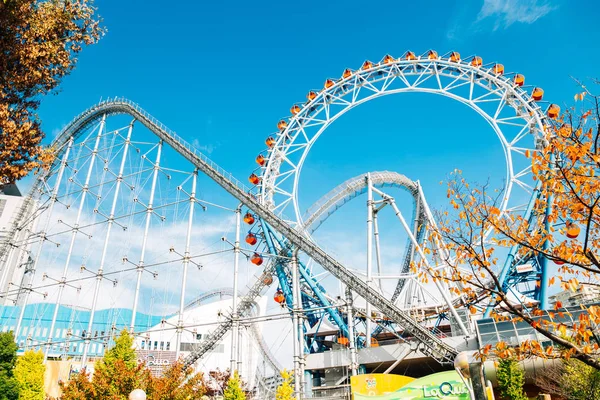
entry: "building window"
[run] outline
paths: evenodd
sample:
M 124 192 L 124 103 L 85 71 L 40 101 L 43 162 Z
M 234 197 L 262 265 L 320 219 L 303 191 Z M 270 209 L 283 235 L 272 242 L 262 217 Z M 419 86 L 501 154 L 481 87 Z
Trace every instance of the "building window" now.
M 83 343 L 80 343 L 79 346 L 78 352 L 81 353 L 83 352 Z
M 26 336 L 27 335 L 28 327 L 23 327 L 22 330 L 22 336 Z
M 160 344 L 160 350 L 163 351 L 164 349 L 164 341 L 161 341 Z
M 145 350 L 145 342 L 146 344 L 145 340 L 142 340 L 141 343 L 141 349 L 144 350 Z
M 170 349 L 170 343 L 168 340 L 166 343 L 166 351 L 169 351 Z
M 158 341 L 154 341 L 154 350 L 158 350 Z
M 61 333 L 61 329 L 57 329 L 55 335 L 56 338 L 59 338 Z
M 202 338 L 202 334 L 196 334 L 196 340 L 200 341 Z
M 42 336 L 45 337 L 46 337 L 48 332 L 48 328 L 43 328 Z
M 36 335 L 34 336 L 39 337 L 40 337 L 41 332 L 41 328 L 38 327 L 36 330 Z

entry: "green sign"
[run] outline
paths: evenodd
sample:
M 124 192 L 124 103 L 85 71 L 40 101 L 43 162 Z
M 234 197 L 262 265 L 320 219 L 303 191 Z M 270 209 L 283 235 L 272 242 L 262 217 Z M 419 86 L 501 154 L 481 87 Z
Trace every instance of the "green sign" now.
M 448 371 L 430 375 L 417 379 L 398 389 L 394 392 L 378 396 L 370 396 L 354 393 L 354 399 L 357 400 L 377 399 L 382 400 L 416 400 L 425 399 L 432 400 L 436 399 L 451 400 L 469 400 L 469 394 L 467 388 L 455 371 Z

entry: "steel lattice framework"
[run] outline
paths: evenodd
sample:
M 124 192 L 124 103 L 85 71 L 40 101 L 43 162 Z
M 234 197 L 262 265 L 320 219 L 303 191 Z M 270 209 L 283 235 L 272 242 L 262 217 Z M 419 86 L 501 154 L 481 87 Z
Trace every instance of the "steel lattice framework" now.
M 533 99 L 521 80 L 524 76 L 517 74 L 504 74 L 504 66 L 495 63 L 483 65 L 480 57 L 470 57 L 463 60 L 457 52 L 441 57 L 432 51 L 421 56 L 416 56 L 410 52 L 397 59 L 387 56 L 378 64 L 367 61 L 356 71 L 346 70 L 340 80 L 326 80 L 324 89 L 308 92 L 308 102 L 294 105 L 291 109 L 292 116 L 284 119 L 277 126 L 281 129 L 273 135 L 274 141 L 265 156 L 266 162 L 260 169 L 261 175 L 260 193 L 264 203 L 270 205 L 278 215 L 285 215 L 287 207 L 291 207 L 294 219 L 289 223 L 303 225 L 303 211 L 299 203 L 298 185 L 302 168 L 311 148 L 330 125 L 347 112 L 364 103 L 386 95 L 412 92 L 429 93 L 447 97 L 467 105 L 488 122 L 500 141 L 506 161 L 506 179 L 505 196 L 501 205 L 502 210 L 518 206 L 509 202 L 515 184 L 530 194 L 533 189 L 525 178 L 530 172 L 530 163 L 521 163 L 525 166 L 518 171 L 515 158 L 525 158 L 526 149 L 534 150 L 543 146 L 544 126 L 548 124 L 546 117 L 538 102 Z M 508 130 L 515 132 L 509 138 Z
M 133 102 L 118 98 L 101 102 L 75 118 L 55 140 L 56 162 L 49 172 L 39 176 L 21 208 L 7 240 L 0 248 L 0 264 L 17 257 L 33 259 L 32 274 L 36 272 L 44 243 L 53 243 L 53 237 L 61 234 L 69 248 L 62 275 L 54 278 L 58 291 L 50 332 L 44 343 L 47 349 L 53 344 L 54 327 L 59 314 L 63 291 L 76 288 L 77 280 L 68 279 L 73 249 L 82 237 L 92 237 L 91 230 L 102 221 L 104 245 L 99 248 L 98 270 L 89 271 L 84 263 L 81 267 L 94 279 L 91 318 L 87 331 L 79 339 L 85 342 L 84 363 L 87 356 L 96 305 L 104 281 L 113 279 L 108 267 L 112 256 L 109 239 L 112 229 L 124 228 L 136 217 L 143 229 L 141 255 L 138 263 L 123 257 L 123 263 L 129 263 L 136 283 L 131 327 L 134 331 L 142 274 L 150 272 L 146 251 L 149 227 L 153 218 L 166 219 L 159 210 L 181 204 L 190 208 L 184 249 L 170 249 L 184 265 L 177 343 L 184 328 L 183 316 L 187 268 L 196 263 L 191 253 L 194 207 L 199 197 L 196 181 L 200 173 L 223 188 L 258 218 L 254 230 L 263 241 L 259 244 L 270 255 L 263 273 L 240 298 L 236 309 L 185 359 L 186 366 L 192 364 L 213 348 L 236 323 L 237 318 L 250 312 L 270 282 L 265 278 L 277 274 L 293 316 L 299 301 L 321 307 L 346 336 L 354 336 L 351 319 L 346 321 L 309 268 L 297 260 L 297 251 L 302 252 L 418 342 L 421 351 L 441 363 L 451 363 L 458 351 L 435 335 L 395 303 L 405 282 L 400 278 L 391 300 L 343 265 L 315 242 L 310 235 L 325 219 L 351 199 L 374 188 L 397 187 L 405 189 L 413 196 L 415 203 L 412 226 L 408 226 L 391 197 L 377 190 L 385 202 L 393 207 L 410 236 L 400 272 L 406 275 L 428 224 L 435 224 L 418 183 L 394 172 L 376 172 L 349 180 L 331 191 L 305 213 L 300 208 L 298 187 L 303 166 L 312 147 L 331 124 L 354 107 L 385 95 L 412 92 L 429 93 L 444 96 L 469 106 L 489 124 L 501 143 L 506 163 L 506 182 L 501 207 L 502 212 L 525 212 L 525 218 L 531 220 L 531 205 L 538 193 L 526 180 L 531 171 L 525 153 L 542 147 L 548 121 L 540 105 L 539 89 L 528 92 L 521 74 L 505 74 L 501 64 L 483 64 L 480 57 L 461 59 L 457 52 L 441 56 L 432 51 L 419 56 L 409 52 L 397 59 L 387 55 L 380 63 L 365 62 L 357 71 L 345 70 L 341 79 L 327 79 L 324 89 L 309 92 L 307 102 L 291 107 L 292 116 L 278 122 L 278 132 L 267 140 L 268 150 L 257 158 L 259 172 L 251 177 L 252 189 L 246 186 Z M 158 176 L 172 172 L 161 164 L 162 151 L 173 151 L 192 164 L 194 170 L 186 173 L 177 187 L 184 195 L 176 200 L 155 198 Z M 73 220 L 59 231 L 50 223 L 55 205 L 62 204 L 69 208 L 73 201 L 78 202 Z M 141 124 L 155 136 L 159 143 L 135 143 L 131 136 L 134 124 Z M 9 294 L 25 293 L 17 326 L 18 332 L 30 296 L 41 289 L 31 283 Z M 107 133 L 105 129 L 106 119 L 122 114 L 133 119 L 128 125 Z M 511 270 L 517 249 L 512 249 L 501 275 L 501 282 L 515 280 Z M 291 288 L 291 264 L 297 263 L 303 290 L 301 294 Z M 127 172 L 127 155 L 135 149 L 140 155 L 140 165 L 136 172 Z M 117 196 L 128 187 L 132 192 L 129 205 L 122 205 Z M 38 254 L 28 254 L 22 247 L 39 242 Z M 516 189 L 532 199 L 527 207 L 519 202 L 524 196 L 514 196 Z M 93 214 L 91 219 L 82 214 L 87 210 Z M 105 188 L 112 190 L 108 195 L 102 193 Z M 107 167 L 113 161 L 119 168 Z

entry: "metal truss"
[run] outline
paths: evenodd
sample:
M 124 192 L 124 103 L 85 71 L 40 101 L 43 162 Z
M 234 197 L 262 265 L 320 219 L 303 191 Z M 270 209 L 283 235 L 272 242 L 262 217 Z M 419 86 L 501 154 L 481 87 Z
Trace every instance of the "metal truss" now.
M 341 79 L 327 80 L 324 89 L 309 92 L 307 103 L 293 105 L 291 110 L 293 115 L 284 119 L 278 124 L 280 130 L 272 135 L 274 142 L 264 156 L 266 161 L 260 169 L 261 175 L 260 197 L 279 215 L 284 217 L 287 208 L 292 207 L 294 218 L 289 223 L 304 226 L 303 214 L 298 201 L 298 183 L 303 164 L 312 146 L 329 125 L 351 109 L 371 100 L 386 95 L 413 92 L 430 93 L 444 96 L 467 105 L 487 121 L 498 137 L 503 148 L 506 162 L 506 176 L 505 197 L 500 207 L 502 211 L 519 206 L 508 201 L 515 186 L 529 193 L 533 190 L 525 178 L 530 175 L 529 163 L 523 162 L 526 151 L 542 147 L 547 119 L 539 105 L 515 78 L 515 74 L 504 74 L 504 67 L 498 68 L 498 64 L 481 65 L 481 58 L 471 57 L 465 59 L 433 56 L 429 53 L 421 56 L 409 56 L 396 59 L 386 56 L 379 64 L 367 62 L 357 71 L 346 70 Z M 518 157 L 521 162 L 515 162 Z
M 397 307 L 382 295 L 376 292 L 308 238 L 272 212 L 269 206 L 260 201 L 252 192 L 229 173 L 224 170 L 134 103 L 124 99 L 116 99 L 98 104 L 85 112 L 68 125 L 58 138 L 55 144 L 59 157 L 66 151 L 68 142 L 82 133 L 84 128 L 109 115 L 120 114 L 130 115 L 149 129 L 165 144 L 169 146 L 180 154 L 197 168 L 246 206 L 253 210 L 255 214 L 283 236 L 292 244 L 297 247 L 368 302 L 401 326 L 417 340 L 422 343 L 423 352 L 441 362 L 451 362 L 457 353 L 455 349 L 448 345 L 421 326 L 406 313 Z M 248 292 L 247 297 L 254 298 L 265 285 L 258 283 Z M 201 351 L 197 351 L 189 356 L 185 363 L 190 364 L 197 360 Z M 237 312 L 241 313 L 246 305 L 250 307 L 250 303 L 242 299 Z M 216 343 L 208 339 L 202 347 L 212 348 Z M 225 324 L 217 329 L 224 332 L 230 328 Z

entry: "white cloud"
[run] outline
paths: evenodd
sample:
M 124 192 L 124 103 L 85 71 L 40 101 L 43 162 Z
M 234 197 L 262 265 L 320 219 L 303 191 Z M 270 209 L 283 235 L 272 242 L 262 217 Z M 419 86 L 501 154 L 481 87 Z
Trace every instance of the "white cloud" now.
M 203 145 L 201 145 L 199 140 L 196 137 L 192 142 L 192 146 L 197 149 L 205 153 L 210 154 L 215 150 L 215 146 L 211 144 Z
M 531 0 L 485 0 L 477 18 L 477 22 L 490 17 L 495 19 L 494 26 L 494 30 L 501 28 L 506 28 L 517 22 L 529 24 L 533 23 L 539 19 L 557 8 L 545 1 Z

